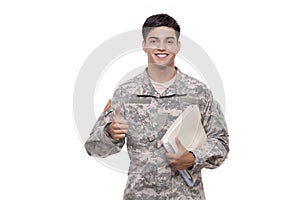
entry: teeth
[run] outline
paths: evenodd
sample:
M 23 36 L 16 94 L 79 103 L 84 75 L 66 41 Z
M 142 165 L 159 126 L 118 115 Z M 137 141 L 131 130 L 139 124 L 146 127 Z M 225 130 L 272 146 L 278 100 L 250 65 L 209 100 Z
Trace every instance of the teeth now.
M 157 56 L 162 58 L 167 56 L 167 54 L 157 54 Z

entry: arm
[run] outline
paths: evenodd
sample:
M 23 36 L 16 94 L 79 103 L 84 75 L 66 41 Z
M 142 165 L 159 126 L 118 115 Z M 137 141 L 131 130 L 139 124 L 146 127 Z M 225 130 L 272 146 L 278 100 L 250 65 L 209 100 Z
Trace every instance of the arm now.
M 225 120 L 221 110 L 220 109 L 219 104 L 215 101 L 214 101 L 211 93 L 209 91 L 208 100 L 203 113 L 203 125 L 207 135 L 207 140 L 205 144 L 198 150 L 194 150 L 191 152 L 195 155 L 194 166 L 191 171 L 199 171 L 203 168 L 209 168 L 211 169 L 216 168 L 222 164 L 227 157 L 229 150 L 229 144 L 227 128 Z
M 102 113 L 95 124 L 88 139 L 85 144 L 85 148 L 86 148 L 88 154 L 93 156 L 106 157 L 113 154 L 118 153 L 122 148 L 125 142 L 125 133 L 124 135 L 123 133 L 124 137 L 120 137 L 117 139 L 112 138 L 110 134 L 108 132 L 109 127 L 113 122 L 115 125 L 116 118 L 116 114 L 119 119 L 122 114 L 120 112 L 120 107 L 117 112 L 117 113 L 112 111 L 117 109 L 109 108 L 107 111 Z M 115 101 L 118 99 L 119 100 L 121 96 L 120 95 L 120 90 L 117 90 L 114 95 L 113 99 L 112 100 L 112 104 L 115 108 L 118 103 L 120 102 Z

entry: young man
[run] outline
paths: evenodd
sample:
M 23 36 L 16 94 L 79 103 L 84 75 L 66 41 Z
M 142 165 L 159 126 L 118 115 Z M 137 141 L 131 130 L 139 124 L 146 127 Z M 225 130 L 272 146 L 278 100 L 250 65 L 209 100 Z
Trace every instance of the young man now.
M 127 140 L 127 148 L 130 159 L 130 164 L 127 183 L 124 193 L 124 199 L 182 199 L 201 200 L 205 199 L 201 176 L 201 168 L 215 168 L 221 165 L 229 151 L 227 130 L 225 120 L 217 102 L 213 100 L 211 91 L 201 82 L 179 71 L 175 64 L 175 58 L 180 49 L 181 45 L 178 40 L 180 33 L 180 27 L 173 18 L 165 14 L 159 14 L 148 17 L 143 26 L 143 49 L 146 53 L 148 58 L 148 67 L 143 73 L 129 80 L 117 88 L 112 99 L 111 104 L 101 115 L 97 121 L 85 146 L 87 151 L 90 155 L 104 157 L 119 152 L 125 143 L 125 136 Z M 176 154 L 167 153 L 162 144 L 161 139 L 176 118 L 191 104 L 198 105 L 202 118 L 202 122 L 207 135 L 207 141 L 201 148 L 187 151 L 179 140 L 175 140 L 179 150 Z M 177 171 L 188 168 L 199 174 L 194 187 L 189 187 Z

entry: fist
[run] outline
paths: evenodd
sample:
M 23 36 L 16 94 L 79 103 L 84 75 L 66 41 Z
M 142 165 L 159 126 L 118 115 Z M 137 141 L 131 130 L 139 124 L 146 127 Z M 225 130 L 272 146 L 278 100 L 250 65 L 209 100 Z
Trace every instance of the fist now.
M 125 138 L 128 131 L 128 121 L 122 118 L 121 113 L 120 115 L 121 111 L 120 105 L 117 105 L 116 107 L 114 116 L 111 124 L 108 126 L 107 131 L 113 139 L 118 139 Z
M 177 170 L 181 170 L 186 169 L 194 165 L 194 158 L 193 154 L 188 151 L 182 144 L 178 138 L 176 136 L 175 140 L 178 150 L 176 153 L 166 153 L 167 160 L 168 160 L 172 168 Z

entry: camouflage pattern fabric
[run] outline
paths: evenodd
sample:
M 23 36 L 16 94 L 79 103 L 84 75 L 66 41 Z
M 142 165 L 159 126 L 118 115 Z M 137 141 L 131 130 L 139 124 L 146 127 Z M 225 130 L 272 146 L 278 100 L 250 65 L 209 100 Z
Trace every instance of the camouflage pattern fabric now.
M 130 165 L 128 173 L 128 178 L 124 194 L 124 199 L 129 200 L 135 199 L 150 200 L 180 199 L 189 200 L 204 200 L 205 198 L 201 175 L 201 169 L 206 168 L 212 169 L 220 166 L 227 157 L 229 151 L 227 127 L 218 103 L 214 101 L 211 91 L 201 82 L 177 70 L 175 82 L 161 94 L 156 91 L 151 83 L 146 70 L 141 74 L 131 79 L 117 88 L 111 101 L 112 106 L 101 115 L 95 124 L 90 136 L 85 145 L 87 152 L 93 156 L 105 157 L 119 152 L 125 143 L 125 139 L 113 140 L 106 132 L 106 126 L 111 122 L 114 115 L 114 109 L 118 103 L 121 107 L 121 116 L 128 121 L 129 126 L 129 130 L 126 136 L 127 148 L 130 160 Z M 177 171 L 172 169 L 166 159 L 165 155 L 166 151 L 162 144 L 161 139 L 167 130 L 178 116 L 185 108 L 192 104 L 198 105 L 202 116 L 202 122 L 208 138 L 206 143 L 199 149 L 192 150 L 196 158 L 192 171 L 200 173 L 194 187 L 188 187 L 184 180 Z

